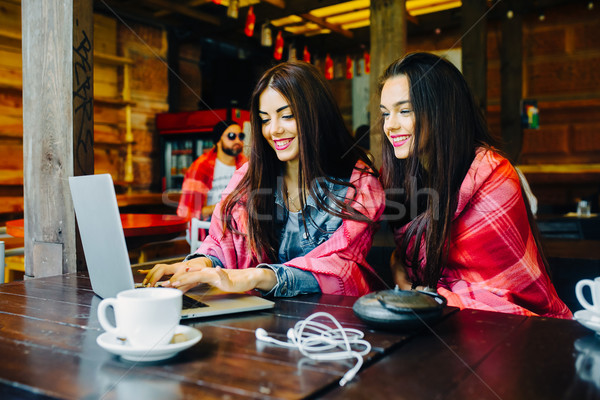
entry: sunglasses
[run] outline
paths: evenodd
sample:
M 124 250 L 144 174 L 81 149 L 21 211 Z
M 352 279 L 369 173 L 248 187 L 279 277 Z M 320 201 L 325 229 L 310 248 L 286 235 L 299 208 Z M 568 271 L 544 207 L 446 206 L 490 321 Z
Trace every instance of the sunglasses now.
M 229 132 L 227 135 L 227 138 L 231 141 L 235 140 L 237 136 L 238 138 L 239 136 L 240 141 L 243 141 L 245 138 L 245 133 L 241 132 L 238 134 L 237 134 L 233 132 Z

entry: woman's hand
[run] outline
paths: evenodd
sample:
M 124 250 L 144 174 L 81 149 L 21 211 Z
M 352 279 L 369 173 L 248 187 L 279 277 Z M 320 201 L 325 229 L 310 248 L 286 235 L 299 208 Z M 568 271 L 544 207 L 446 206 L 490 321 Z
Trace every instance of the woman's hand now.
M 181 270 L 175 273 L 168 282 L 163 285 L 164 286 L 177 288 L 185 292 L 192 288 L 200 283 L 206 283 L 223 291 L 238 293 L 256 289 L 267 291 L 271 290 L 277 283 L 277 279 L 275 274 L 271 269 L 265 268 L 229 269 L 217 268 L 190 270 Z
M 400 257 L 397 253 L 397 248 L 392 254 L 390 261 L 390 264 L 394 281 L 400 290 L 413 290 L 412 283 L 409 279 L 406 270 L 406 266 L 402 262 Z M 433 291 L 423 286 L 418 286 L 413 289 L 421 291 Z
M 193 271 L 198 271 L 204 269 L 212 269 L 212 262 L 206 257 L 198 257 L 193 259 L 173 264 L 158 264 L 153 267 L 152 270 L 139 270 L 140 273 L 148 273 L 143 281 L 143 286 L 147 286 L 152 287 L 157 286 L 158 281 L 165 275 L 172 275 L 184 272 Z M 166 287 L 166 282 L 162 285 Z
M 394 282 L 398 285 L 399 289 L 404 290 L 412 290 L 412 282 L 408 278 L 405 265 L 402 263 L 401 258 L 397 253 L 397 249 L 392 252 L 390 261 L 390 265 Z

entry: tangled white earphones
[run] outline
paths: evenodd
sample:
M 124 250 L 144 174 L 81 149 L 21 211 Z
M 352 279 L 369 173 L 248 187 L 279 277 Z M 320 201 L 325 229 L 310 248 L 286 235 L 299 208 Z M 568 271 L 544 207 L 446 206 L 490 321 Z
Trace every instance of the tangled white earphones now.
M 364 335 L 362 331 L 351 328 L 343 328 L 339 322 L 330 314 L 323 312 L 317 312 L 305 319 L 297 322 L 294 327 L 288 330 L 287 336 L 290 341 L 286 342 L 270 337 L 264 328 L 256 328 L 255 335 L 258 340 L 290 348 L 296 348 L 305 356 L 316 361 L 327 361 L 342 360 L 356 357 L 357 361 L 354 367 L 347 371 L 339 382 L 340 386 L 344 386 L 348 381 L 352 380 L 363 364 L 363 356 L 369 353 L 371 349 L 370 343 L 363 339 Z M 335 326 L 335 329 L 323 323 L 314 320 L 320 317 L 325 317 L 332 321 Z M 355 351 L 352 346 L 363 348 Z

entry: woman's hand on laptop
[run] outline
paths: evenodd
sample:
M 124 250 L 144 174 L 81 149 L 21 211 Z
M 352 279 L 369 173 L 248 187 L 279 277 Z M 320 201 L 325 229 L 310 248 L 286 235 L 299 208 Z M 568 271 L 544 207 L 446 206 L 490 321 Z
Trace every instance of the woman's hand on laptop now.
M 191 269 L 178 272 L 173 275 L 169 282 L 164 284 L 163 286 L 178 288 L 184 292 L 191 289 L 201 283 L 206 283 L 223 291 L 237 293 L 246 292 L 255 289 L 259 289 L 267 292 L 273 288 L 277 282 L 276 274 L 270 269 L 266 268 L 228 269 L 217 267 L 215 268 L 205 268 L 194 270 Z
M 143 281 L 143 286 L 155 287 L 161 278 L 166 275 L 174 275 L 191 271 L 198 271 L 205 268 L 212 269 L 212 262 L 207 257 L 199 257 L 189 260 L 171 264 L 157 264 L 149 271 Z M 167 281 L 161 286 L 171 286 Z M 139 270 L 143 273 L 147 272 Z

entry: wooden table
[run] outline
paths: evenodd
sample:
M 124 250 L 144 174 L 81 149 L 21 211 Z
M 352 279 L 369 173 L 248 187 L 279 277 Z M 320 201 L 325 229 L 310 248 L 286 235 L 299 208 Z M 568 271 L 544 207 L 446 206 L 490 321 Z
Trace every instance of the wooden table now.
M 188 225 L 188 220 L 177 215 L 157 214 L 122 214 L 120 215 L 124 233 L 128 247 L 131 250 L 145 243 L 167 240 L 177 237 L 185 231 Z M 24 237 L 24 219 L 19 219 L 6 222 L 6 233 L 15 237 Z
M 23 238 L 24 238 L 25 234 L 24 233 L 24 219 L 19 219 L 15 220 L 11 220 L 6 222 L 6 233 L 14 237 Z
M 543 318 L 529 318 L 498 313 L 448 308 L 445 318 L 431 328 L 412 335 L 367 329 L 351 312 L 355 298 L 329 295 L 307 295 L 289 299 L 278 299 L 273 310 L 184 322 L 201 330 L 203 337 L 199 343 L 169 360 L 148 364 L 127 362 L 106 352 L 96 344 L 96 337 L 103 332 L 95 315 L 99 298 L 92 293 L 89 279 L 82 273 L 0 284 L 0 399 L 58 398 L 63 399 L 218 399 L 277 399 L 300 398 L 359 399 L 567 399 L 600 398 L 600 360 L 599 339 L 576 322 Z M 256 341 L 254 332 L 259 326 L 283 339 L 288 328 L 317 311 L 328 311 L 345 326 L 363 329 L 373 348 L 357 378 L 342 388 L 336 384 L 353 362 L 315 362 L 304 359 L 299 352 Z

